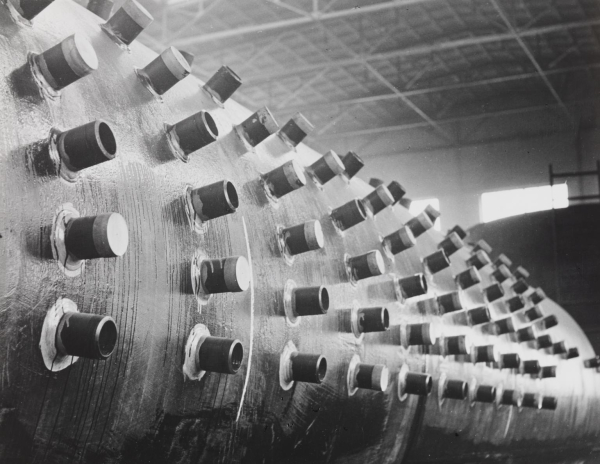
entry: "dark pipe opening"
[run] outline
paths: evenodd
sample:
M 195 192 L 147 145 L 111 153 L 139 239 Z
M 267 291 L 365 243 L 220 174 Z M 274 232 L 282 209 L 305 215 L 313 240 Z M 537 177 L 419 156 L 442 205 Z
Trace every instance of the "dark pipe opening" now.
M 389 313 L 387 309 L 388 308 L 383 308 L 383 326 L 386 330 L 389 329 Z
M 327 362 L 325 358 L 321 356 L 318 361 L 317 370 L 317 375 L 319 382 L 322 382 L 326 375 L 327 369 Z
M 212 116 L 207 112 L 202 112 L 202 118 L 204 122 L 207 129 L 215 139 L 217 138 L 219 134 L 217 126 Z
M 320 290 L 320 296 L 319 296 L 321 304 L 322 309 L 326 312 L 329 308 L 329 298 L 328 291 L 325 287 L 321 287 Z
M 239 205 L 239 200 L 237 191 L 234 185 L 229 181 L 225 181 L 225 190 L 227 198 L 229 202 L 234 209 L 237 209 Z
M 100 353 L 102 357 L 106 358 L 110 356 L 115 348 L 118 336 L 117 328 L 114 320 L 110 319 L 105 319 L 104 323 L 100 326 L 100 332 L 98 338 L 98 348 Z
M 115 155 L 117 149 L 116 140 L 112 131 L 108 125 L 101 121 L 98 127 L 98 131 L 100 142 L 105 151 L 111 155 Z
M 244 352 L 241 342 L 236 340 L 233 344 L 230 355 L 230 361 L 231 369 L 235 374 L 241 366 L 243 358 Z

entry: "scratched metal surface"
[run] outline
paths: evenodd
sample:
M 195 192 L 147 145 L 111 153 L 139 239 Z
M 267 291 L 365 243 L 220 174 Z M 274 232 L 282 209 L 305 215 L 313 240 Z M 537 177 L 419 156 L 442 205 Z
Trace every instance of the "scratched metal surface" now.
M 257 176 L 294 157 L 307 166 L 319 156 L 303 145 L 292 153 L 275 137 L 249 152 L 231 129 L 251 112 L 232 102 L 219 109 L 200 89 L 200 83 L 190 77 L 168 92 L 160 103 L 143 88 L 132 70 L 148 63 L 155 55 L 135 42 L 130 53 L 121 50 L 100 30 L 98 18 L 68 0 L 57 0 L 27 28 L 12 23 L 4 6 L 0 7 L 0 235 L 0 463 L 23 463 L 358 462 L 462 462 L 524 457 L 530 463 L 533 446 L 541 463 L 562 449 L 586 453 L 599 435 L 598 375 L 583 369 L 581 360 L 594 355 L 584 335 L 563 310 L 548 300 L 541 304 L 544 310 L 558 314 L 560 325 L 549 332 L 580 348 L 580 360 L 559 361 L 558 378 L 541 382 L 440 356 L 415 347 L 405 350 L 393 344 L 392 334 L 367 334 L 362 343 L 340 330 L 339 312 L 358 300 L 362 305 L 387 304 L 392 323 L 442 320 L 445 335 L 472 331 L 478 342 L 495 342 L 510 352 L 512 342 L 464 326 L 459 318 L 426 313 L 416 302 L 401 305 L 382 289 L 388 275 L 350 285 L 345 273 L 342 257 L 381 248 L 379 239 L 400 227 L 411 215 L 398 205 L 340 235 L 327 217 L 330 209 L 372 191 L 366 183 L 335 178 L 321 190 L 312 183 L 280 200 L 276 208 L 267 201 Z M 90 261 L 81 277 L 66 278 L 49 254 L 48 231 L 56 208 L 69 201 L 83 214 L 117 211 L 126 218 L 130 233 L 129 249 L 122 259 Z M 118 348 L 108 361 L 81 360 L 63 371 L 51 373 L 45 369 L 38 346 L 44 315 L 59 297 L 71 298 L 83 312 L 112 314 L 119 328 Z M 42 148 L 51 128 L 68 129 L 101 117 L 113 127 L 118 143 L 117 160 L 91 168 L 72 185 L 45 173 Z M 101 64 L 96 72 L 63 90 L 59 100 L 42 98 L 25 63 L 28 52 L 41 52 L 76 31 L 86 34 L 96 50 Z M 437 380 L 443 371 L 452 378 L 507 385 L 514 383 L 560 398 L 556 412 L 518 410 L 446 400 L 441 407 L 437 400 Z M 196 323 L 206 324 L 213 335 L 239 338 L 246 349 L 241 370 L 233 376 L 210 373 L 200 381 L 183 380 L 183 346 Z M 190 260 L 197 249 L 212 257 L 245 255 L 252 265 L 252 288 L 244 293 L 216 295 L 201 311 L 190 286 Z M 386 364 L 394 375 L 405 362 L 415 371 L 432 373 L 435 391 L 426 399 L 397 400 L 395 380 L 386 392 L 361 391 L 349 398 L 346 385 L 347 365 L 356 352 L 364 362 Z M 202 234 L 190 230 L 182 201 L 185 185 L 200 186 L 225 178 L 234 182 L 240 194 L 240 207 L 234 215 L 212 220 Z M 163 124 L 176 122 L 201 109 L 209 110 L 218 123 L 220 140 L 192 155 L 188 165 L 174 159 L 168 151 Z M 279 354 L 289 339 L 303 352 L 324 354 L 329 366 L 324 385 L 299 384 L 284 392 L 278 382 Z M 304 318 L 298 327 L 289 327 L 283 316 L 282 291 L 288 278 L 301 286 L 327 284 L 332 304 L 328 316 Z M 291 266 L 279 255 L 275 235 L 277 226 L 288 226 L 312 219 L 321 219 L 325 235 L 325 249 L 298 256 Z M 441 235 L 431 231 L 418 239 L 418 246 L 386 261 L 387 273 L 406 276 L 422 271 L 421 258 L 435 250 Z M 452 256 L 452 268 L 430 278 L 429 296 L 456 289 L 452 275 L 465 267 L 466 249 Z M 482 301 L 480 285 L 462 295 L 473 306 Z M 553 358 L 520 345 L 524 358 Z

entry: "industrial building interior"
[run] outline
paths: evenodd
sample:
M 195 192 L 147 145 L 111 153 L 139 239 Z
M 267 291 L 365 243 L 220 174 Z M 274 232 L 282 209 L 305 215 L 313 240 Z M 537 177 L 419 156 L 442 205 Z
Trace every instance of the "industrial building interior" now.
M 585 225 L 568 218 L 574 225 L 557 238 L 551 213 L 528 214 L 512 222 L 533 221 L 516 236 L 485 239 L 521 255 L 525 266 L 535 271 L 537 282 L 555 299 L 572 310 L 600 351 L 600 227 L 598 215 L 600 136 L 598 117 L 600 70 L 600 2 L 593 0 L 395 0 L 386 1 L 316 0 L 171 0 L 150 2 L 146 5 L 156 19 L 141 36 L 143 43 L 158 52 L 170 44 L 194 55 L 193 73 L 205 80 L 224 63 L 236 71 L 244 83 L 235 98 L 251 110 L 266 104 L 278 121 L 284 122 L 300 110 L 317 128 L 304 143 L 321 153 L 356 151 L 367 163 L 360 176 L 400 180 L 415 201 L 415 212 L 432 198 L 442 214 L 438 226 L 445 231 L 457 223 L 469 228 L 486 221 L 550 208 L 583 205 L 576 218 L 586 218 Z M 592 173 L 557 178 L 551 195 L 549 164 L 556 173 Z M 509 190 L 506 195 L 484 201 L 481 195 Z M 527 198 L 516 189 L 543 187 Z M 587 197 L 569 202 L 566 197 Z
M 0 464 L 380 463 L 431 464 L 600 464 L 600 0 L 0 0 L 0 237 Z

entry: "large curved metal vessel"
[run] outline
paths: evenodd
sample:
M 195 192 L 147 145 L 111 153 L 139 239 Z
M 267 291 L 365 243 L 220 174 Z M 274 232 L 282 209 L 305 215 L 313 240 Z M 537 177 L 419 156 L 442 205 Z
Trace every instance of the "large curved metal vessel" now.
M 503 260 L 488 262 L 485 243 L 463 245 L 455 232 L 447 239 L 430 227 L 437 213 L 429 209 L 414 219 L 402 204 L 399 184 L 375 188 L 354 177 L 350 157 L 321 156 L 298 142 L 311 126 L 300 117 L 280 134 L 268 111 L 251 112 L 227 98 L 238 85 L 236 76 L 225 68 L 207 87 L 192 77 L 182 54 L 170 49 L 158 57 L 132 39 L 150 18 L 131 1 L 107 23 L 69 0 L 57 0 L 35 16 L 42 2 L 12 0 L 0 8 L 0 178 L 2 207 L 0 211 L 0 463 L 390 462 L 570 462 L 588 456 L 600 432 L 597 360 L 584 334 L 564 310 L 522 281 L 524 271 L 509 272 Z M 33 21 L 18 20 L 19 12 Z

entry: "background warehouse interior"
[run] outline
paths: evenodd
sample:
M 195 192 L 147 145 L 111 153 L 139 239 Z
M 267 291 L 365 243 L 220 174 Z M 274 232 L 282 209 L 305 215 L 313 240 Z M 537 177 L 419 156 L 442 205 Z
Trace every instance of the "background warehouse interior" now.
M 482 220 L 482 195 L 491 192 L 549 185 L 549 163 L 556 172 L 593 171 L 600 156 L 598 118 L 600 63 L 600 3 L 596 0 L 395 0 L 379 1 L 321 0 L 147 0 L 144 4 L 156 19 L 141 37 L 143 42 L 158 53 L 170 44 L 195 55 L 193 72 L 204 81 L 224 63 L 240 75 L 244 83 L 235 98 L 252 110 L 266 104 L 281 123 L 300 110 L 317 127 L 306 143 L 322 153 L 330 149 L 342 154 L 354 149 L 367 164 L 361 175 L 367 181 L 372 175 L 402 182 L 412 199 L 439 199 L 442 231 L 456 224 L 471 228 Z M 532 283 L 541 287 L 576 317 L 600 352 L 600 222 L 596 202 L 588 201 L 586 206 L 521 216 L 476 227 L 472 233 L 520 259 L 533 273 Z M 598 195 L 599 176 L 567 178 L 568 196 Z M 517 195 L 513 207 L 526 202 Z

